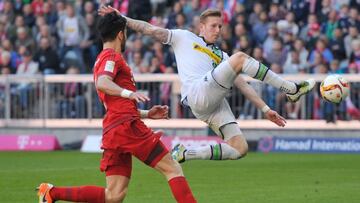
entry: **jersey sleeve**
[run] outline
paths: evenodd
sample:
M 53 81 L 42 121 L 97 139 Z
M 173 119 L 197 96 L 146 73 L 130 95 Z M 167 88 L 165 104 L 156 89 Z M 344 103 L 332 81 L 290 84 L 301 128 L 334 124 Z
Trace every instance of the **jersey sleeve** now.
M 120 65 L 120 60 L 114 55 L 116 54 L 111 54 L 109 55 L 104 57 L 101 61 L 99 65 L 97 73 L 97 77 L 101 76 L 102 75 L 107 75 L 111 77 L 111 78 L 115 78 L 115 77 L 121 66 Z
M 166 44 L 173 46 L 181 42 L 184 37 L 186 37 L 188 31 L 179 29 L 170 29 L 172 30 L 168 30 L 169 34 L 168 37 L 167 42 L 163 43 Z

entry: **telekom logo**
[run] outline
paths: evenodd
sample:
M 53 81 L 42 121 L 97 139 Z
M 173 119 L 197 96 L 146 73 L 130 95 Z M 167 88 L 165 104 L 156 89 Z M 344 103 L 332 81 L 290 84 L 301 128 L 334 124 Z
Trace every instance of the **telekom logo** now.
M 25 149 L 25 147 L 29 144 L 30 136 L 26 135 L 21 135 L 23 136 L 18 136 L 17 144 L 20 150 L 21 149 Z

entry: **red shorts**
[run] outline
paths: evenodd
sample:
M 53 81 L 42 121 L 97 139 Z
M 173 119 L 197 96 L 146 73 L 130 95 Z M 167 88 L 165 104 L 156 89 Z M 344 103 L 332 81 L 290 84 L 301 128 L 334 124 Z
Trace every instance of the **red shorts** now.
M 133 155 L 146 164 L 153 167 L 168 153 L 168 150 L 160 140 L 160 135 L 156 134 L 139 119 L 135 120 L 127 121 L 110 130 L 105 134 L 103 136 L 102 143 L 102 147 L 104 150 L 100 165 L 100 170 L 106 173 L 106 176 L 115 175 L 120 175 L 130 177 L 131 175 L 132 164 L 131 157 Z

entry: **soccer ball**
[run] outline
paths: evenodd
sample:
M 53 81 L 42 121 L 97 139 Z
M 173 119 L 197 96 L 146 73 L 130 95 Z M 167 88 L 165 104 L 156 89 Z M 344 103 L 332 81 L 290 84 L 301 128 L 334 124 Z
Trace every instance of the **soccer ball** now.
M 350 87 L 348 82 L 342 77 L 339 75 L 328 75 L 322 82 L 320 86 L 320 91 L 322 98 L 326 100 L 327 101 L 338 104 L 339 103 L 344 100 L 349 94 Z

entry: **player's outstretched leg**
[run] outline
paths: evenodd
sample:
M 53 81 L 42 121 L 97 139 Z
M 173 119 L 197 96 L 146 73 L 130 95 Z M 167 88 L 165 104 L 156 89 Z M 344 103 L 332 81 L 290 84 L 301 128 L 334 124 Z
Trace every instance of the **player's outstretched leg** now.
M 172 151 L 172 155 L 173 159 L 181 163 L 187 160 L 234 160 L 239 159 L 245 156 L 248 150 L 248 146 L 246 141 L 243 136 L 234 136 L 225 143 L 221 143 L 214 145 L 209 145 L 196 148 L 192 148 L 186 149 L 184 145 L 180 144 L 176 145 Z
M 39 187 L 37 189 L 38 191 L 39 203 L 53 203 L 58 200 L 62 200 L 74 202 L 78 202 L 99 203 L 105 203 L 105 188 L 94 186 L 69 187 L 55 187 L 51 184 L 47 183 L 41 183 Z
M 315 82 L 312 78 L 305 81 L 303 81 L 298 84 L 284 79 L 272 71 L 267 67 L 263 64 L 251 57 L 242 52 L 238 52 L 230 57 L 228 60 L 230 65 L 236 74 L 240 74 L 242 72 L 258 80 L 260 80 L 277 88 L 286 93 L 288 98 L 291 102 L 295 102 L 299 100 L 301 96 L 309 92 L 314 88 Z
M 169 153 L 167 153 L 155 166 L 154 168 L 164 175 L 168 181 L 168 183 L 171 189 L 172 193 L 174 197 L 178 203 L 195 203 L 197 202 L 183 174 L 183 172 L 181 166 L 177 162 L 172 159 Z

